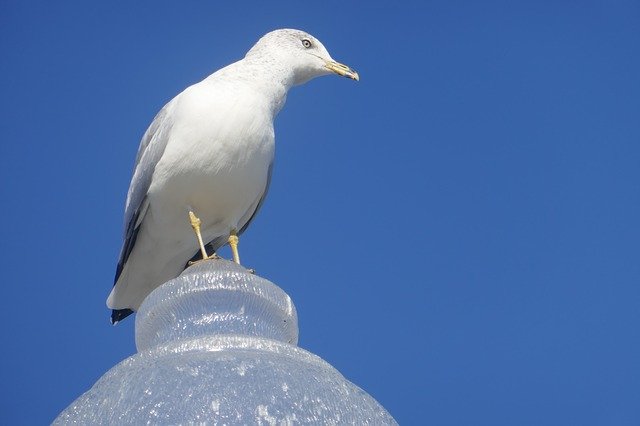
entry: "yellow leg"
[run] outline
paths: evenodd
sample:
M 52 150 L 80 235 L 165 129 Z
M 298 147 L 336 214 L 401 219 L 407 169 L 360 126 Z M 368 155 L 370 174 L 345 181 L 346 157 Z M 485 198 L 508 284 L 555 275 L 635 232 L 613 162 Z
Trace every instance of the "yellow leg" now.
M 201 220 L 191 211 L 189 211 L 189 217 L 191 225 L 197 238 L 202 255 L 204 260 L 209 259 L 203 241 L 200 228 Z
M 234 229 L 232 229 L 228 241 L 232 251 L 233 259 L 235 263 L 240 264 L 240 260 L 238 251 L 238 247 L 239 239 L 237 235 L 237 231 Z

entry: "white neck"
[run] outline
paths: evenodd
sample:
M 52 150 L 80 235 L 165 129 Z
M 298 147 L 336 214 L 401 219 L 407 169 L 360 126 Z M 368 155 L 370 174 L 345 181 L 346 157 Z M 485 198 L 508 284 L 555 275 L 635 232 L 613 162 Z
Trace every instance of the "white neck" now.
M 256 55 L 250 55 L 239 61 L 235 62 L 213 74 L 209 78 L 224 77 L 235 81 L 242 82 L 252 87 L 267 99 L 274 118 L 285 104 L 287 92 L 294 84 L 294 74 L 292 69 L 275 60 L 268 60 L 263 57 Z

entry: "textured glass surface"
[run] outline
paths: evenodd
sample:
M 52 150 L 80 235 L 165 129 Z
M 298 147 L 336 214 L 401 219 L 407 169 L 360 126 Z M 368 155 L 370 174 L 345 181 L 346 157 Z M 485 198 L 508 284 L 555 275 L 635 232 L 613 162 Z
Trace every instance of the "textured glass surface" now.
M 54 424 L 278 424 L 396 424 L 392 417 L 368 394 L 347 380 L 336 370 L 320 358 L 290 343 L 297 341 L 297 321 L 295 309 L 288 296 L 273 284 L 229 262 L 213 261 L 195 265 L 180 276 L 157 289 L 143 302 L 136 323 L 136 340 L 139 352 L 112 368 L 91 389 L 81 396 L 59 415 Z
M 220 260 L 197 263 L 189 268 L 177 279 L 167 282 L 154 291 L 145 299 L 136 315 L 136 345 L 139 352 L 158 344 L 194 336 L 208 334 L 238 334 L 263 337 L 296 344 L 298 340 L 297 313 L 290 297 L 276 285 L 256 275 L 250 273 L 244 268 L 232 262 Z

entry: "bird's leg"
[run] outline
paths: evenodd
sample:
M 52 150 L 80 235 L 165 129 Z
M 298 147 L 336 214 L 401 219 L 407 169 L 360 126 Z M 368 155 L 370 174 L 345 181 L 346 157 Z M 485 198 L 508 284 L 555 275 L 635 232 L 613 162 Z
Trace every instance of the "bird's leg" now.
M 239 239 L 237 235 L 237 231 L 234 229 L 232 229 L 229 237 L 228 242 L 231 248 L 234 262 L 238 264 L 240 264 L 240 260 L 238 251 L 238 247 Z
M 201 220 L 191 211 L 189 211 L 189 215 L 190 223 L 196 235 L 202 255 L 204 260 L 209 259 L 209 257 L 206 251 L 203 241 L 200 228 Z

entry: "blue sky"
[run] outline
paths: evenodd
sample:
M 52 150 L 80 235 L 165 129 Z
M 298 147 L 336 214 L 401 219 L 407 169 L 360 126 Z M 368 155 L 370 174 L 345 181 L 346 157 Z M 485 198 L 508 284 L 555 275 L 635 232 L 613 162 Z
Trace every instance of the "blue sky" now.
M 473 425 L 636 425 L 640 423 L 640 77 L 640 4 L 635 1 L 512 1 L 336 2 L 137 2 L 0 2 L 0 157 L 2 293 L 0 424 L 42 424 L 50 421 L 112 366 L 135 352 L 132 318 L 112 328 L 106 306 L 121 240 L 123 204 L 139 139 L 156 112 L 178 92 L 243 55 L 264 32 L 283 27 L 303 28 L 319 38 L 335 58 L 360 71 L 360 83 L 327 76 L 293 90 L 276 123 L 276 167 L 267 203 L 240 243 L 243 261 L 287 291 L 297 305 L 300 321 L 300 346 L 319 355 L 381 402 L 401 424 Z

